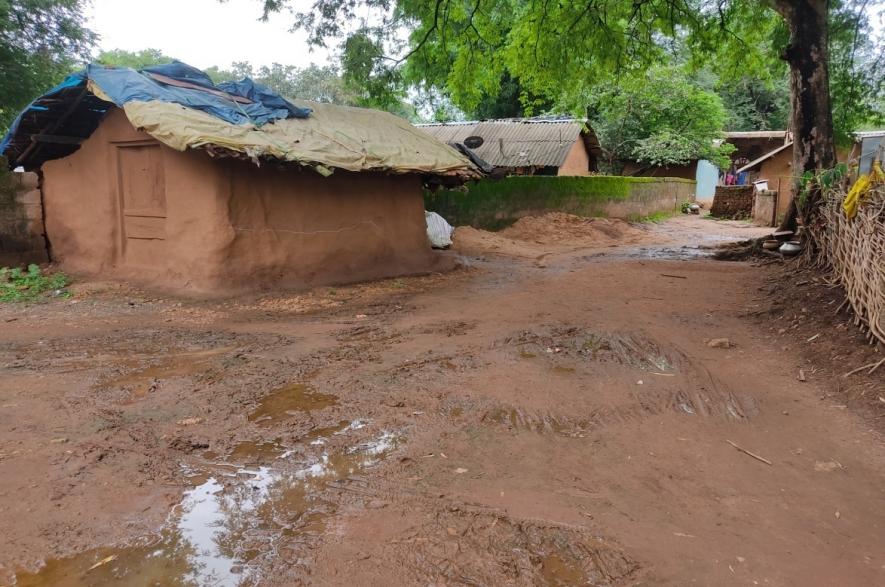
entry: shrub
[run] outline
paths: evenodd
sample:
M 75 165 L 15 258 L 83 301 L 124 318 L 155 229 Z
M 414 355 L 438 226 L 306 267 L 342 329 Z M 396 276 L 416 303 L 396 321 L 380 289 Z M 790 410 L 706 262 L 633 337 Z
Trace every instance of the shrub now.
M 47 275 L 43 273 L 38 265 L 30 264 L 25 272 L 20 268 L 0 268 L 0 302 L 24 302 L 35 301 L 44 296 L 45 292 L 61 290 L 68 284 L 68 277 L 63 273 L 59 272 Z M 63 296 L 68 297 L 69 292 L 63 292 Z

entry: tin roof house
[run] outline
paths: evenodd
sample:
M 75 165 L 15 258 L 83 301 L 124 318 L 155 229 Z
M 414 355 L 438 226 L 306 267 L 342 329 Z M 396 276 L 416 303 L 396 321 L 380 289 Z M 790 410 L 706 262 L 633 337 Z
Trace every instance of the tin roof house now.
M 474 122 L 433 123 L 416 125 L 420 130 L 445 143 L 465 145 L 481 159 L 495 168 L 509 175 L 556 175 L 575 176 L 588 175 L 596 169 L 599 145 L 595 135 L 584 121 L 573 119 L 555 119 L 534 118 L 530 119 L 505 119 Z

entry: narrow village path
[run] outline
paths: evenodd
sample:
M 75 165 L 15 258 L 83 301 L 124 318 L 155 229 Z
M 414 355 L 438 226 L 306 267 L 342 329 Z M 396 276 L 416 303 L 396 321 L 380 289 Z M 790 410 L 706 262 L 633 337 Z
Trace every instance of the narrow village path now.
M 655 226 L 636 227 L 607 220 L 573 226 L 566 221 L 495 234 L 461 229 L 456 243 L 468 266 L 456 273 L 240 300 L 197 302 L 150 295 L 109 284 L 82 284 L 74 299 L 0 311 L 0 585 L 434 585 L 885 585 L 885 454 L 880 425 L 831 399 L 831 382 L 808 372 L 797 378 L 804 342 L 757 318 L 766 306 L 765 267 L 710 260 L 704 246 L 761 234 L 747 224 L 683 216 Z

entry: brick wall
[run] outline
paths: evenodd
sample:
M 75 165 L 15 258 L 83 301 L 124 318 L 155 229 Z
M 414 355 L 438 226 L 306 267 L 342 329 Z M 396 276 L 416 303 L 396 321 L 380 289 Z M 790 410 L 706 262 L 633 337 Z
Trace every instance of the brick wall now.
M 35 173 L 0 172 L 0 266 L 17 266 L 32 263 L 43 263 L 48 262 L 44 229 L 42 204 L 38 177 Z
M 754 204 L 755 187 L 752 185 L 747 186 L 717 186 L 715 191 L 713 203 L 711 210 L 711 215 L 720 218 L 748 218 L 752 216 Z

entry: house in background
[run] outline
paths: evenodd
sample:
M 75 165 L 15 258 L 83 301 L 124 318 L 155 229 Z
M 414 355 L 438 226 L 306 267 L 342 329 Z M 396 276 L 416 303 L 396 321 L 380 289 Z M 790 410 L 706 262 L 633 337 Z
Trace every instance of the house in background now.
M 637 162 L 626 162 L 623 172 L 624 175 L 651 177 L 673 177 L 691 179 L 697 181 L 696 196 L 699 201 L 711 201 L 716 187 L 724 173 L 709 161 L 701 159 L 691 161 L 683 165 L 669 166 L 660 166 L 644 165 Z M 750 131 L 746 132 L 727 132 L 724 140 L 736 146 L 736 151 L 732 156 L 732 161 L 739 161 L 744 165 L 771 154 L 788 143 L 792 146 L 792 137 L 785 131 Z M 774 167 L 770 163 L 764 172 L 770 172 Z M 759 173 L 760 169 L 746 170 Z M 776 189 L 776 177 L 775 184 L 771 189 Z M 783 162 L 778 159 L 777 165 Z M 744 177 L 750 177 L 750 172 Z M 783 170 L 773 169 L 779 172 Z
M 507 119 L 470 122 L 434 123 L 415 125 L 422 131 L 442 142 L 449 144 L 460 143 L 472 150 L 478 157 L 501 172 L 512 175 L 585 176 L 596 170 L 600 149 L 596 136 L 584 121 L 575 119 Z
M 765 131 L 733 132 L 727 133 L 727 141 L 737 148 L 731 159 L 736 162 L 734 171 L 744 184 L 750 185 L 757 181 L 765 180 L 770 191 L 776 192 L 775 218 L 780 218 L 787 210 L 794 196 L 794 178 L 792 160 L 793 135 L 790 131 Z
M 870 172 L 873 160 L 878 159 L 881 163 L 885 152 L 885 130 L 872 130 L 870 131 L 859 131 L 854 134 L 855 138 L 855 142 L 847 157 L 847 162 L 855 161 L 858 165 L 858 173 L 865 174 Z
M 41 171 L 43 220 L 52 258 L 66 271 L 77 274 L 127 280 L 156 288 L 222 294 L 266 287 L 306 287 L 438 270 L 446 259 L 433 252 L 427 237 L 423 200 L 423 183 L 432 180 L 455 184 L 481 176 L 473 164 L 461 154 L 396 117 L 380 111 L 287 100 L 248 80 L 215 86 L 204 73 L 179 62 L 140 71 L 91 65 L 26 107 L 0 145 L 11 166 Z

